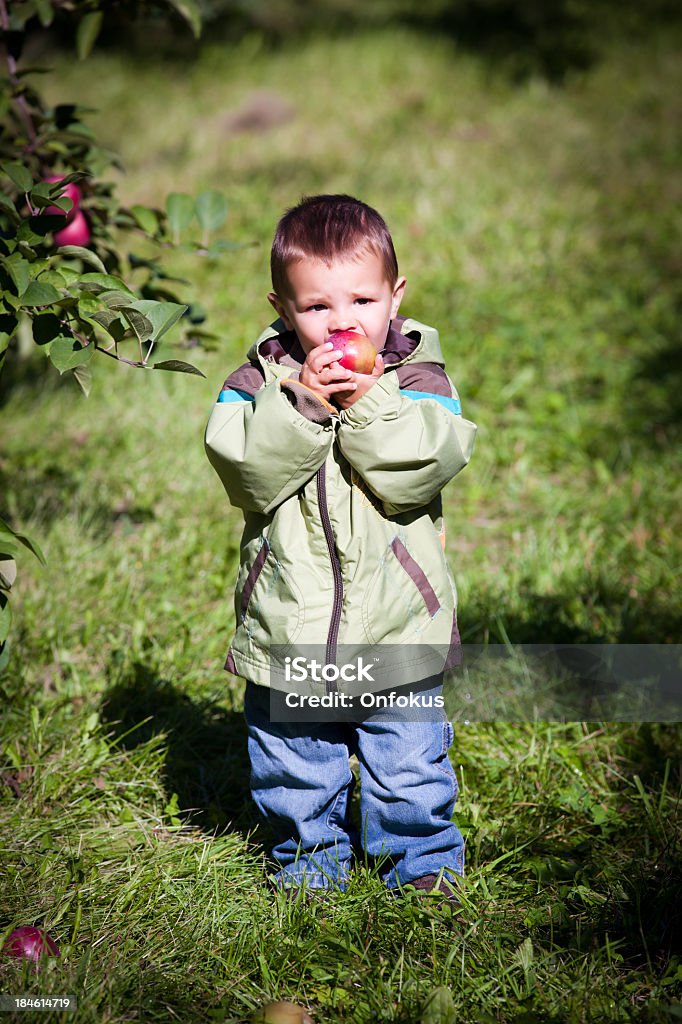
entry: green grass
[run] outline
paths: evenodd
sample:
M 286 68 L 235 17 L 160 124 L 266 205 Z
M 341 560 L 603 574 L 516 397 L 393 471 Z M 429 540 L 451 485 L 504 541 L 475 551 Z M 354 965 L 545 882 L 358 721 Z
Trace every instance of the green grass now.
M 46 86 L 54 102 L 82 97 L 100 110 L 92 125 L 124 159 L 118 188 L 127 201 L 161 202 L 166 191 L 220 187 L 230 198 L 229 238 L 258 244 L 212 262 L 172 256 L 168 263 L 190 280 L 185 295 L 206 305 L 220 347 L 188 354 L 208 379 L 138 373 L 98 363 L 90 400 L 36 357 L 5 367 L 1 395 L 0 511 L 46 550 L 47 568 L 24 558 L 13 602 L 12 662 L 1 682 L 0 929 L 33 922 L 50 927 L 64 954 L 37 974 L 10 961 L 0 963 L 0 991 L 77 994 L 80 1021 L 240 1021 L 269 996 L 309 1005 L 318 1022 L 415 1022 L 432 987 L 449 986 L 461 1021 L 667 1021 L 680 1018 L 680 731 L 676 725 L 460 723 L 451 755 L 462 785 L 457 814 L 468 844 L 467 907 L 454 931 L 427 905 L 386 895 L 375 871 L 360 864 L 348 894 L 314 906 L 286 905 L 266 888 L 265 841 L 250 804 L 240 683 L 220 670 L 232 626 L 232 594 L 241 524 L 202 453 L 202 430 L 217 389 L 268 318 L 267 251 L 276 218 L 303 193 L 344 190 L 377 205 L 391 225 L 408 288 L 403 311 L 437 326 L 465 411 L 481 428 L 472 465 L 445 491 L 449 557 L 460 591 L 462 632 L 468 641 L 678 642 L 680 634 L 680 360 L 675 330 L 680 303 L 680 75 L 677 40 L 669 35 L 614 49 L 603 63 L 554 89 L 536 79 L 516 88 L 444 41 L 390 29 L 269 52 L 254 35 L 233 50 L 208 44 L 197 61 L 173 66 L 102 53 L 81 67 L 62 57 Z M 256 91 L 277 94 L 292 116 L 265 131 L 234 132 L 232 117 Z

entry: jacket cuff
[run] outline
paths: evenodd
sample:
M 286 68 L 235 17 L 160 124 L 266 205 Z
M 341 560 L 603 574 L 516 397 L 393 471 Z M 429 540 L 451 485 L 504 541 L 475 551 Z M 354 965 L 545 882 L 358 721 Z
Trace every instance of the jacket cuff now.
M 283 393 L 300 414 L 310 421 L 321 424 L 329 422 L 332 416 L 337 415 L 337 410 L 325 399 L 310 388 L 299 381 L 291 378 L 280 381 L 280 386 Z
M 355 428 L 362 427 L 375 419 L 379 415 L 384 419 L 395 419 L 399 414 L 399 382 L 395 373 L 384 373 L 364 395 L 348 408 L 341 411 L 340 416 L 341 422 Z

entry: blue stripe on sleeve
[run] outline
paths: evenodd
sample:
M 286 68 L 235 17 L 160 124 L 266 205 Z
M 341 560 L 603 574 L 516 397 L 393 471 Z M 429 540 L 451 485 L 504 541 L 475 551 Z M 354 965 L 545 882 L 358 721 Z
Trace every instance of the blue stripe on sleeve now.
M 401 391 L 404 396 L 413 400 L 428 399 L 432 399 L 436 401 L 454 415 L 461 416 L 461 405 L 458 399 L 437 394 L 406 389 Z
M 220 391 L 217 401 L 219 403 L 252 401 L 254 400 L 254 396 L 245 391 L 237 389 L 228 389 Z

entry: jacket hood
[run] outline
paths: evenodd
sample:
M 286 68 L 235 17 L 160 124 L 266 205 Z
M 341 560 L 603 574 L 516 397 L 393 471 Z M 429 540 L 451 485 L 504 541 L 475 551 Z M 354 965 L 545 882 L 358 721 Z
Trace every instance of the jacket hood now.
M 445 367 L 437 330 L 411 318 L 397 317 L 391 323 L 384 347 L 380 353 L 387 369 L 410 363 L 425 362 Z M 253 363 L 260 362 L 275 363 L 299 370 L 305 360 L 305 354 L 294 331 L 288 330 L 281 319 L 277 319 L 261 334 L 249 350 L 248 359 Z

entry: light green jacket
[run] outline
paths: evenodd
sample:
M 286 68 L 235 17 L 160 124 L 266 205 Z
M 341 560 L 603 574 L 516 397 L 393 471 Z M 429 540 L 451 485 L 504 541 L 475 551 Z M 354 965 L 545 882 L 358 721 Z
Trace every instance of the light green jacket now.
M 243 511 L 245 521 L 235 595 L 236 627 L 225 668 L 256 683 L 270 686 L 272 648 L 294 652 L 322 646 L 332 664 L 339 651 L 372 649 L 387 644 L 395 685 L 413 682 L 433 674 L 433 662 L 423 653 L 428 649 L 446 650 L 459 643 L 456 624 L 456 588 L 445 558 L 441 489 L 470 461 L 476 426 L 461 416 L 457 393 L 446 375 L 437 332 L 415 320 L 395 319 L 383 351 L 386 370 L 369 391 L 348 409 L 339 412 L 297 382 L 303 355 L 296 339 L 279 320 L 262 334 L 248 354 L 249 362 L 229 377 L 211 414 L 205 434 L 206 451 L 223 484 L 231 503 Z

